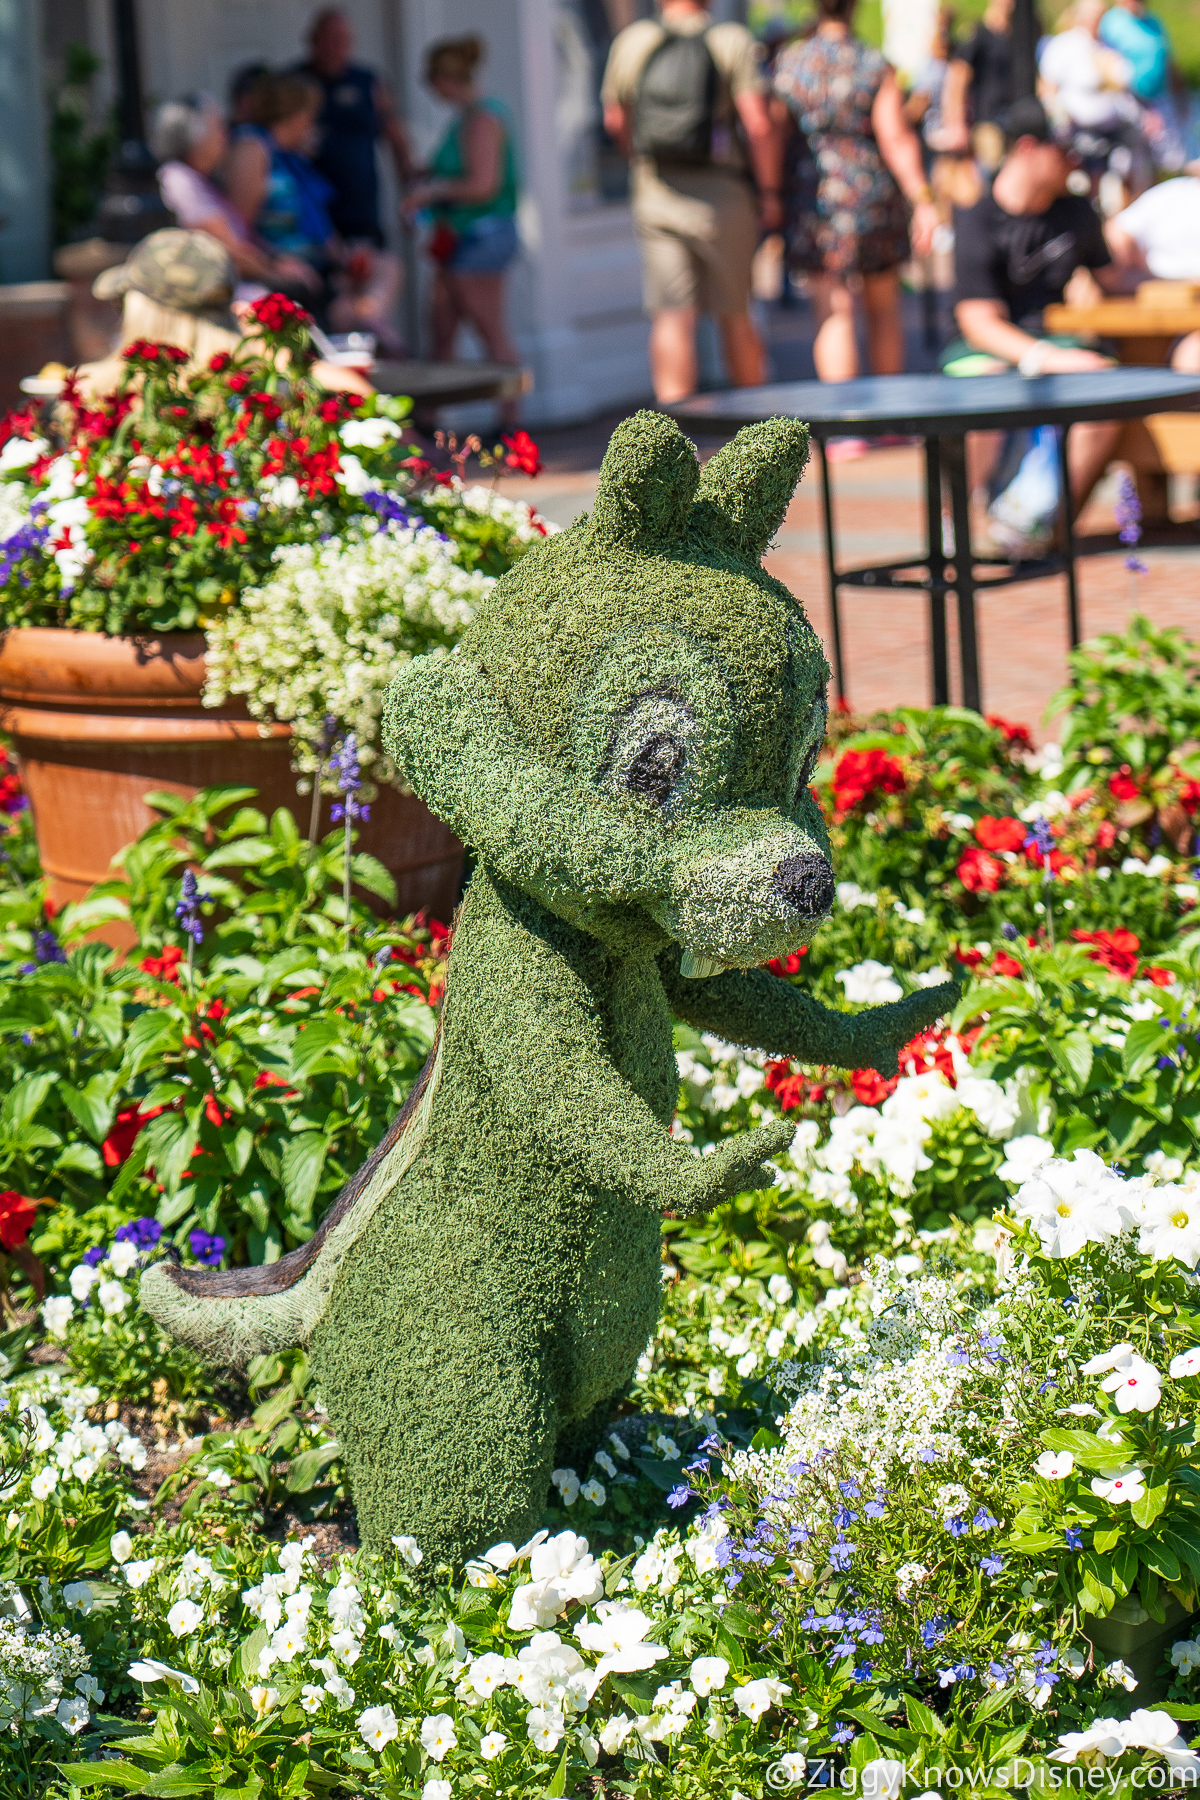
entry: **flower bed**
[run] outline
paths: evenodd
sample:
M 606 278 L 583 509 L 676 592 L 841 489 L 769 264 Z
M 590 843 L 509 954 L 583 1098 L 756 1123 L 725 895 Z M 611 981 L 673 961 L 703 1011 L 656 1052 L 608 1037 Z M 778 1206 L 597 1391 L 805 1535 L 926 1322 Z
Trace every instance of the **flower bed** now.
M 1184 645 L 1141 626 L 1078 656 L 1061 752 L 1034 753 L 1019 729 L 948 710 L 839 722 L 817 781 L 835 842 L 840 905 L 809 951 L 772 966 L 845 1009 L 893 998 L 955 966 L 966 984 L 956 1016 L 907 1047 L 899 1076 L 797 1067 L 676 1026 L 681 1086 L 676 1132 L 699 1152 L 774 1111 L 797 1122 L 774 1187 L 664 1229 L 664 1310 L 627 1402 L 589 1466 L 555 1469 L 535 1540 L 492 1547 L 464 1570 L 431 1570 L 410 1538 L 378 1560 L 357 1551 L 343 1473 L 302 1353 L 260 1360 L 245 1389 L 223 1388 L 139 1310 L 139 1270 L 168 1250 L 203 1266 L 269 1260 L 304 1240 L 403 1099 L 432 1040 L 447 938 L 431 920 L 403 930 L 376 922 L 346 886 L 358 776 L 346 781 L 344 827 L 318 847 L 229 794 L 175 803 L 125 857 L 124 877 L 49 919 L 21 811 L 13 811 L 0 894 L 0 1112 L 10 1313 L 0 1426 L 7 1443 L 0 1642 L 10 1727 L 2 1766 L 14 1794 L 89 1791 L 425 1796 L 759 1796 L 829 1783 L 877 1795 L 998 1794 L 1099 1781 L 1114 1795 L 1193 1782 L 1199 1701 L 1200 1467 L 1193 1412 L 1200 1354 L 1193 1271 L 1200 1260 L 1193 721 Z M 385 559 L 423 554 L 421 528 L 403 524 L 371 553 L 297 544 L 269 578 L 322 591 L 334 559 L 353 555 L 366 588 Z M 138 938 L 124 962 L 86 934 L 119 911 Z M 359 856 L 356 884 L 386 890 L 386 873 Z M 48 1284 L 31 1334 L 32 1280 Z

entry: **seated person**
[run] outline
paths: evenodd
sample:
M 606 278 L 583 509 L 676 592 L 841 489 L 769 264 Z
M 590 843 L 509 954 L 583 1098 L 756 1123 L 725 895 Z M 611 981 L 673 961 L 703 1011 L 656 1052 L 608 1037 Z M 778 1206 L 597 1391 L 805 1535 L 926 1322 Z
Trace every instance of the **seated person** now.
M 1056 140 L 1040 102 L 1030 97 L 1013 104 L 1005 119 L 1008 149 L 991 185 L 975 205 L 955 212 L 956 323 L 962 336 L 943 353 L 942 368 L 952 374 L 988 373 L 1015 367 L 1025 376 L 1092 371 L 1109 366 L 1110 360 L 1097 351 L 1042 335 L 1042 308 L 1063 300 L 1065 288 L 1079 269 L 1088 271 L 1090 280 L 1111 291 L 1119 285 L 1098 215 L 1087 199 L 1068 193 L 1067 182 L 1074 162 L 1071 153 Z M 1071 487 L 1076 512 L 1113 455 L 1121 427 L 1113 422 L 1076 424 L 1069 439 Z
M 323 97 L 318 85 L 300 74 L 264 78 L 253 91 L 254 122 L 235 137 L 228 165 L 228 194 L 248 229 L 262 239 L 276 255 L 297 258 L 316 274 L 316 284 L 323 289 L 338 250 L 328 206 L 333 190 L 313 164 L 310 153 L 316 142 L 316 123 Z
M 168 229 L 152 234 L 130 250 L 126 263 L 102 272 L 92 290 L 100 300 L 122 299 L 122 320 L 117 344 L 108 358 L 80 366 L 75 372 L 80 389 L 91 400 L 113 392 L 125 368 L 123 347 L 142 338 L 188 350 L 191 368 L 203 368 L 215 353 L 234 351 L 250 323 L 249 303 L 231 303 L 237 274 L 230 254 L 208 232 Z M 358 372 L 316 360 L 311 366 L 312 377 L 325 387 L 369 394 L 371 386 Z
M 294 256 L 274 253 L 259 243 L 239 211 L 211 177 L 226 154 L 229 136 L 218 104 L 210 95 L 194 94 L 158 107 L 150 131 L 151 148 L 159 163 L 158 182 L 164 205 L 173 213 L 183 230 L 203 230 L 223 244 L 233 261 L 243 292 L 239 297 L 252 298 L 264 291 L 282 291 L 285 286 L 312 291 L 318 282 L 314 271 Z
M 1105 239 L 1126 291 L 1133 291 L 1145 279 L 1200 281 L 1200 178 L 1186 175 L 1167 180 L 1147 190 L 1126 209 L 1109 220 L 1105 227 Z M 1192 331 L 1177 344 L 1170 359 L 1171 367 L 1186 373 L 1200 373 L 1200 331 Z

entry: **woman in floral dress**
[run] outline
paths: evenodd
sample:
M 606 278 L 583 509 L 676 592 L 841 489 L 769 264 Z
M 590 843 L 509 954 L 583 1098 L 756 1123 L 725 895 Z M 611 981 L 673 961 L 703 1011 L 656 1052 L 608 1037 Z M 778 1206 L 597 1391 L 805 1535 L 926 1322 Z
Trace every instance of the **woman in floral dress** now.
M 898 268 L 910 255 L 908 206 L 912 207 L 912 250 L 927 255 L 938 220 L 917 137 L 903 117 L 901 92 L 883 54 L 856 39 L 851 28 L 855 0 L 818 0 L 819 23 L 813 36 L 782 51 L 775 69 L 775 88 L 787 103 L 811 147 L 819 177 L 815 209 L 792 215 L 788 246 L 790 267 L 808 273 L 819 325 L 813 352 L 818 376 L 825 381 L 852 380 L 859 372 L 850 277 L 860 277 L 867 320 L 870 363 L 874 373 L 896 373 L 903 368 L 904 346 L 899 306 Z

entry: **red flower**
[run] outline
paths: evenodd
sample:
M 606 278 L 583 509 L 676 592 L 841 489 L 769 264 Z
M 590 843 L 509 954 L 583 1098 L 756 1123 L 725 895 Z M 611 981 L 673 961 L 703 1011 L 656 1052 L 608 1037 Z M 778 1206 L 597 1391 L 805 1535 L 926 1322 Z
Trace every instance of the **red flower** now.
M 1200 781 L 1187 780 L 1181 789 L 1179 799 L 1183 808 L 1189 815 L 1193 815 L 1200 806 Z
M 266 332 L 282 332 L 293 326 L 308 326 L 312 322 L 309 313 L 281 293 L 270 293 L 255 301 L 250 309 L 253 316 Z
M 236 371 L 229 376 L 226 386 L 235 394 L 241 394 L 251 387 L 253 378 L 250 374 L 244 371 Z
M 278 1087 L 283 1089 L 288 1093 L 292 1093 L 285 1078 L 265 1070 L 259 1072 L 253 1084 L 255 1089 L 262 1089 L 268 1087 Z
M 1140 972 L 1142 977 L 1147 978 L 1155 985 L 1161 987 L 1167 987 L 1173 985 L 1176 979 L 1172 972 L 1160 966 L 1145 965 Z
M 204 1109 L 206 1118 L 214 1127 L 221 1129 L 228 1123 L 232 1115 L 228 1110 L 220 1105 L 213 1094 L 209 1093 L 206 1097 Z
M 833 772 L 832 783 L 836 808 L 843 813 L 852 810 L 877 794 L 896 794 L 904 792 L 906 784 L 902 764 L 881 750 L 874 749 L 866 751 L 845 751 Z
M 1110 849 L 1116 840 L 1116 827 L 1111 821 L 1103 820 L 1097 827 L 1094 840 L 1096 848 L 1100 850 Z
M 143 1112 L 136 1103 L 118 1112 L 108 1135 L 102 1145 L 102 1157 L 106 1166 L 116 1168 L 126 1161 L 132 1150 L 135 1139 L 144 1126 L 163 1111 L 163 1107 L 154 1107 Z
M 871 1107 L 880 1105 L 896 1088 L 899 1077 L 885 1078 L 872 1069 L 855 1069 L 851 1076 L 851 1085 L 856 1100 L 859 1104 Z
M 1065 867 L 1077 867 L 1074 857 L 1058 850 L 1051 850 L 1047 859 L 1052 873 L 1056 874 Z M 1026 846 L 1025 853 L 1027 861 L 1035 868 L 1042 868 L 1044 858 L 1036 843 L 1031 843 Z
M 145 339 L 138 339 L 126 346 L 122 353 L 127 362 L 141 361 L 152 364 L 179 365 L 186 363 L 189 359 L 189 351 L 178 347 Z
M 1107 786 L 1111 795 L 1119 801 L 1130 801 L 1138 799 L 1141 791 L 1136 781 L 1132 777 L 1130 765 L 1123 763 L 1118 773 L 1109 778 Z
M 176 497 L 175 506 L 169 530 L 172 538 L 195 535 L 198 523 L 196 502 L 189 495 L 181 494 Z
M 1007 721 L 999 715 L 987 715 L 987 723 L 1003 735 L 1008 749 L 1014 753 L 1033 750 L 1033 743 L 1029 729 L 1024 725 Z
M 770 972 L 780 976 L 789 976 L 798 972 L 801 964 L 801 960 L 808 952 L 808 946 L 804 946 L 782 958 L 776 958 L 764 965 Z
M 19 775 L 14 772 L 0 776 L 0 813 L 11 816 L 25 809 L 27 802 Z
M 983 959 L 983 953 L 977 949 L 971 948 L 965 949 L 960 946 L 955 946 L 955 958 L 960 964 L 972 970 L 976 969 L 981 963 Z
M 964 850 L 956 869 L 957 877 L 968 892 L 996 892 L 1001 885 L 1004 872 L 1002 864 L 985 850 L 972 845 Z
M 767 1090 L 776 1094 L 782 1110 L 786 1111 L 801 1106 L 806 1096 L 807 1084 L 802 1072 L 792 1073 L 790 1060 L 767 1062 L 765 1069 L 765 1086 Z
M 1010 816 L 998 817 L 984 816 L 977 821 L 974 828 L 975 837 L 984 849 L 991 852 L 1016 852 L 1021 850 L 1028 835 L 1028 827 L 1020 820 Z
M 23 1195 L 13 1190 L 0 1191 L 0 1246 L 9 1251 L 19 1248 L 25 1244 L 33 1224 L 36 1211 L 39 1204 L 38 1200 Z
M 210 358 L 208 366 L 210 371 L 214 373 L 222 373 L 229 367 L 231 360 L 230 352 L 218 352 Z
M 1023 969 L 1021 963 L 1006 953 L 1002 951 L 997 953 L 990 970 L 991 975 L 1000 978 L 1012 977 L 1017 979 L 1023 975 Z
M 953 1088 L 957 1080 L 953 1055 L 937 1032 L 931 1031 L 919 1034 L 899 1051 L 898 1062 L 901 1074 L 914 1075 L 932 1070 L 941 1073 Z
M 178 966 L 184 959 L 184 951 L 176 945 L 165 945 L 160 957 L 146 957 L 139 964 L 140 970 L 156 978 L 177 984 L 179 979 Z
M 521 429 L 510 435 L 503 436 L 502 440 L 508 451 L 504 461 L 509 468 L 522 471 L 531 477 L 537 476 L 542 470 L 539 447 L 526 430 Z
M 1141 940 L 1129 930 L 1089 932 L 1077 929 L 1070 934 L 1076 942 L 1093 946 L 1088 952 L 1089 958 L 1124 979 L 1131 981 L 1136 971 Z

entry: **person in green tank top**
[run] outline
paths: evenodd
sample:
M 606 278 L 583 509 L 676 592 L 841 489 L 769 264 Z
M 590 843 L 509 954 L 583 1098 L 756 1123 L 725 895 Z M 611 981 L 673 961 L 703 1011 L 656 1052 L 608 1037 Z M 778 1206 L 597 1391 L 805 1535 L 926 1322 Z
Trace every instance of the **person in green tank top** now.
M 403 207 L 409 218 L 426 212 L 433 226 L 427 249 L 437 268 L 431 303 L 432 353 L 437 361 L 452 358 L 459 325 L 469 322 L 482 339 L 489 358 L 502 364 L 520 360 L 506 327 L 506 271 L 520 250 L 516 222 L 519 180 L 511 117 L 503 101 L 480 95 L 474 74 L 485 52 L 481 39 L 472 36 L 435 43 L 426 54 L 425 80 L 436 95 L 457 110 L 431 160 L 427 180 L 407 193 Z

